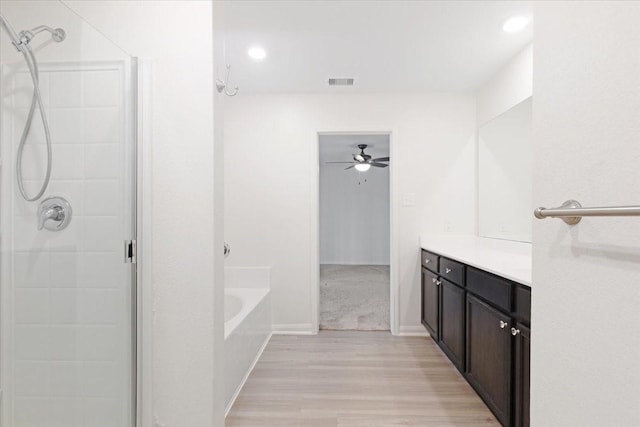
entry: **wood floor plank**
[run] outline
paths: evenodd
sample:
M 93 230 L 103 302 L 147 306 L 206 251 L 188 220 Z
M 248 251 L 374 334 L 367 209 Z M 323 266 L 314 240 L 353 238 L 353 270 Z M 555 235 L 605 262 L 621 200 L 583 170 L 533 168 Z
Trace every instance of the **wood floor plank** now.
M 414 337 L 395 337 L 385 332 L 322 331 L 316 336 L 273 336 L 226 419 L 226 425 L 232 427 L 268 427 L 293 426 L 302 427 L 431 426 L 500 426 L 490 411 L 430 338 Z

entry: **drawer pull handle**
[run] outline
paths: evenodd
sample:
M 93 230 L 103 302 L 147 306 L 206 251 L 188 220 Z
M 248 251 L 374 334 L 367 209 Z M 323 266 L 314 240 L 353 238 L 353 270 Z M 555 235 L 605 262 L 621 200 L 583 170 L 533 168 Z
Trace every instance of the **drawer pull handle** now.
M 445 273 L 447 274 L 451 272 L 452 270 L 449 268 L 445 268 Z
M 512 327 L 511 330 L 511 334 L 514 336 L 519 335 L 521 331 L 518 329 Z
M 500 323 L 499 324 L 501 329 L 503 329 L 508 326 L 508 323 L 504 321 L 500 320 Z
M 435 282 L 437 286 L 441 285 L 442 282 L 441 281 L 437 281 Z

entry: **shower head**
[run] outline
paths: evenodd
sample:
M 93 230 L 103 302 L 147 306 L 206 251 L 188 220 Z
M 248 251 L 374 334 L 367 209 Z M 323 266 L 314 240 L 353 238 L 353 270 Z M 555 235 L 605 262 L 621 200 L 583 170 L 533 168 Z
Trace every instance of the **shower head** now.
M 21 31 L 17 34 L 4 16 L 0 15 L 0 25 L 4 28 L 16 49 L 20 51 L 22 46 L 28 45 L 31 40 L 39 33 L 44 31 L 48 32 L 52 35 L 52 39 L 57 42 L 62 42 L 66 37 L 65 31 L 61 28 L 54 29 L 50 27 L 42 25 L 29 30 Z
M 52 35 L 52 39 L 57 42 L 62 42 L 66 37 L 66 33 L 62 28 L 58 28 L 54 29 L 47 26 L 42 25 L 29 30 L 21 31 L 19 34 L 21 40 L 23 40 L 28 44 L 34 37 L 37 34 L 44 31 L 48 32 Z

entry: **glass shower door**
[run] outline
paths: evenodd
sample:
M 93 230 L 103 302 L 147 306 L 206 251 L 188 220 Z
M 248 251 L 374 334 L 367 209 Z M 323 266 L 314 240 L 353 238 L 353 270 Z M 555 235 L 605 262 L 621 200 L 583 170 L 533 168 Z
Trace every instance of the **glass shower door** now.
M 135 238 L 135 150 L 134 101 L 135 61 L 59 2 L 38 2 L 2 1 L 0 11 L 16 30 L 30 29 L 44 24 L 65 29 L 66 40 L 53 44 L 46 34 L 32 39 L 31 44 L 39 65 L 39 86 L 50 130 L 52 151 L 51 180 L 42 198 L 34 202 L 25 201 L 18 189 L 16 167 L 17 151 L 32 99 L 33 81 L 24 59 L 11 45 L 5 32 L 0 35 L 0 57 L 1 69 L 0 152 L 2 162 L 0 193 L 0 305 L 2 416 L 2 427 L 114 427 L 135 425 L 135 264 L 126 263 L 124 241 Z M 36 112 L 23 152 L 22 175 L 27 194 L 36 194 L 45 177 L 47 155 L 43 123 Z M 51 196 L 68 201 L 70 208 L 65 209 L 67 226 L 58 228 L 57 213 L 40 207 Z M 40 222 L 42 215 L 48 215 L 48 221 Z

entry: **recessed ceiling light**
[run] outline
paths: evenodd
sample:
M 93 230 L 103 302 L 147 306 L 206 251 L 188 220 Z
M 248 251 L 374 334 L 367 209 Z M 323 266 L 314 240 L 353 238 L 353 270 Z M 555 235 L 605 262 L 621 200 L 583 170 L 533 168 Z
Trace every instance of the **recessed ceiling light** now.
M 522 30 L 528 25 L 529 21 L 528 17 L 522 16 L 513 16 L 506 20 L 503 25 L 503 31 L 510 33 L 517 32 Z
M 267 54 L 266 55 L 266 51 L 263 48 L 255 46 L 250 48 L 247 53 L 253 59 L 257 60 L 261 60 L 265 58 Z

